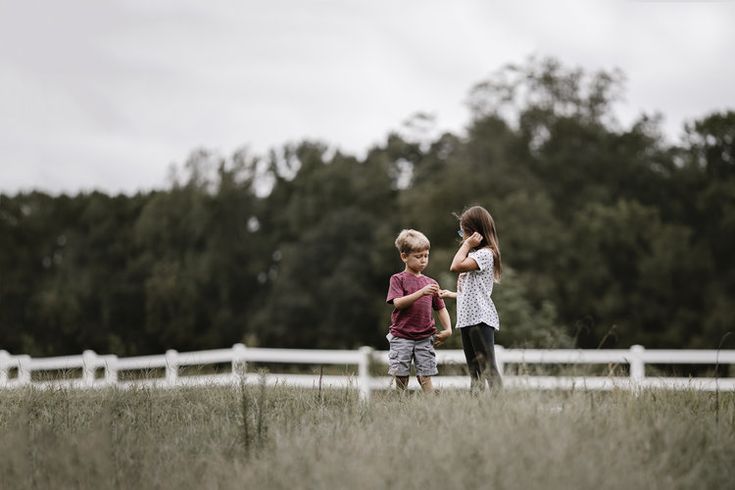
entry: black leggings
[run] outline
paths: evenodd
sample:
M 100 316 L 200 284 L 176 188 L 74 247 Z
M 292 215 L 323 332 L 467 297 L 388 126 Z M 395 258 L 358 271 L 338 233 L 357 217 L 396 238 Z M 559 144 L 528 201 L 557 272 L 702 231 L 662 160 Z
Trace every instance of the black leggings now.
M 483 390 L 485 387 L 485 379 L 491 388 L 498 387 L 502 387 L 502 380 L 496 362 L 494 344 L 494 328 L 482 323 L 476 325 L 460 328 L 462 344 L 470 374 L 472 381 L 472 388 Z

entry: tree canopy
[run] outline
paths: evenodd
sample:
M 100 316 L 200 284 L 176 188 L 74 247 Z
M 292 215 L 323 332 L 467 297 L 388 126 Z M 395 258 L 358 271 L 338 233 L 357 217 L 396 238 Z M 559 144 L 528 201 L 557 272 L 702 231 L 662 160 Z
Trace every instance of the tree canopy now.
M 477 203 L 490 210 L 497 224 L 506 273 L 493 294 L 502 322 L 498 340 L 501 345 L 607 347 L 641 343 L 648 347 L 715 348 L 735 317 L 735 111 L 708 114 L 685 125 L 682 142 L 670 144 L 660 134 L 658 118 L 645 115 L 626 128 L 615 119 L 613 108 L 624 92 L 624 76 L 618 72 L 585 73 L 552 59 L 529 59 L 525 64 L 506 66 L 472 89 L 467 100 L 473 114 L 464 134 L 426 135 L 432 119 L 422 114 L 411 120 L 414 131 L 393 132 L 361 158 L 341 152 L 325 142 L 305 141 L 276 148 L 266 155 L 254 155 L 245 148 L 226 158 L 204 149 L 195 150 L 163 190 L 115 197 L 98 192 L 53 196 L 39 191 L 0 196 L 0 349 L 35 355 L 71 354 L 87 348 L 124 355 L 222 347 L 240 341 L 252 346 L 350 348 L 365 344 L 383 348 L 391 307 L 384 302 L 389 276 L 403 268 L 392 242 L 403 227 L 424 231 L 433 243 L 427 273 L 451 290 L 456 277 L 447 270 L 457 245 L 455 213 Z

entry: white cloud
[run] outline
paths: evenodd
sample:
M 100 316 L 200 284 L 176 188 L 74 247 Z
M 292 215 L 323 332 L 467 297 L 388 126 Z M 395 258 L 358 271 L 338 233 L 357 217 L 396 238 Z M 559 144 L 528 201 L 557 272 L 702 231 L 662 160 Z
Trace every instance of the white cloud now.
M 433 113 L 440 128 L 459 131 L 469 118 L 463 102 L 470 87 L 507 62 L 521 62 L 530 54 L 553 55 L 565 63 L 591 70 L 621 68 L 628 77 L 627 101 L 618 108 L 622 120 L 627 123 L 641 112 L 663 111 L 668 135 L 675 136 L 684 118 L 696 118 L 712 110 L 735 106 L 735 69 L 724 51 L 735 44 L 732 24 L 735 4 L 704 2 L 549 2 L 339 1 L 299 2 L 291 0 L 264 2 L 123 1 L 107 2 L 72 0 L 65 2 L 0 0 L 0 192 L 39 188 L 55 192 L 97 188 L 112 192 L 163 187 L 169 163 L 183 160 L 195 147 L 204 146 L 228 154 L 244 144 L 263 154 L 271 146 L 308 137 L 322 140 L 360 154 L 417 111 Z

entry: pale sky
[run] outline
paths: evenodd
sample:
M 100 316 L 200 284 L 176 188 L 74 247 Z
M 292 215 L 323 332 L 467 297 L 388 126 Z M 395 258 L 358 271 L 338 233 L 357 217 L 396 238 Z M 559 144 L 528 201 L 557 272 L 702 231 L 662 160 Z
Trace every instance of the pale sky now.
M 470 119 L 464 102 L 471 87 L 508 63 L 522 63 L 531 55 L 556 57 L 567 67 L 579 66 L 588 71 L 621 69 L 627 77 L 625 100 L 615 108 L 621 123 L 627 124 L 642 113 L 663 113 L 665 135 L 675 142 L 685 122 L 717 110 L 735 109 L 735 1 L 571 1 L 297 0 L 241 1 L 209 0 L 0 0 L 0 192 L 9 193 L 37 189 L 53 193 L 98 190 L 115 193 L 166 187 L 168 166 L 182 163 L 191 151 L 202 146 L 228 156 L 243 145 L 262 155 L 270 148 L 310 137 L 359 156 L 418 111 L 434 114 L 439 129 L 461 133 Z

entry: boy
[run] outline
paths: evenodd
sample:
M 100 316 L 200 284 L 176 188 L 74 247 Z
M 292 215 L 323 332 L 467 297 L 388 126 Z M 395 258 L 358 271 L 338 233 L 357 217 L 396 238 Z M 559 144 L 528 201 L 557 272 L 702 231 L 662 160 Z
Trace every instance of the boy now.
M 386 301 L 394 306 L 391 318 L 390 332 L 387 336 L 390 343 L 389 360 L 389 374 L 395 376 L 397 389 L 404 391 L 407 387 L 411 361 L 415 363 L 417 378 L 424 393 L 431 393 L 433 389 L 431 377 L 437 374 L 436 359 L 434 348 L 434 340 L 438 346 L 452 334 L 450 317 L 443 301 L 439 296 L 440 287 L 435 280 L 422 274 L 428 264 L 430 243 L 425 235 L 415 230 L 410 229 L 401 231 L 396 240 L 395 244 L 405 265 L 404 271 L 391 276 L 389 289 Z M 436 334 L 432 309 L 438 312 L 439 321 L 445 330 Z

